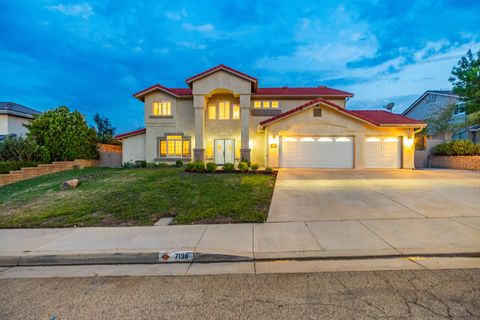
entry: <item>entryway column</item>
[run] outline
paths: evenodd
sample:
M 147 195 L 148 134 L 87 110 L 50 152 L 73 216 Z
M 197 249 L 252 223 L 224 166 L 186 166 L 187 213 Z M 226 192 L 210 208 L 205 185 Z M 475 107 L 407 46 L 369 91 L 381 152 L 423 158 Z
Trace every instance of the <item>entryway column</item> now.
M 193 95 L 193 104 L 195 112 L 195 145 L 193 150 L 194 154 L 194 161 L 204 161 L 205 153 L 204 137 L 205 127 L 205 97 L 202 95 Z
M 355 135 L 355 155 L 354 168 L 357 169 L 364 169 L 365 165 L 365 136 L 364 132 L 357 132 Z
M 249 146 L 249 129 L 250 107 L 250 94 L 240 94 L 240 108 L 241 112 L 240 116 L 241 120 L 241 150 L 240 148 L 241 155 L 241 159 L 246 161 L 250 161 L 250 154 L 251 150 Z

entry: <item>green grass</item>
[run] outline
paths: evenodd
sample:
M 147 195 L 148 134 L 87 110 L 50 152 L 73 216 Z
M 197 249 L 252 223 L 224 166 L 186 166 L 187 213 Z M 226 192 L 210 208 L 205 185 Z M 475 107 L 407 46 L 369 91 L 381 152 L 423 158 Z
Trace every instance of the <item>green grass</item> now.
M 174 223 L 181 224 L 234 222 L 265 222 L 273 191 L 275 177 L 258 174 L 201 174 L 187 173 L 177 168 L 127 169 L 88 168 L 62 172 L 11 184 L 0 188 L 0 228 L 93 226 L 152 225 L 161 217 L 175 217 Z M 77 178 L 82 182 L 76 189 L 60 190 L 61 181 Z

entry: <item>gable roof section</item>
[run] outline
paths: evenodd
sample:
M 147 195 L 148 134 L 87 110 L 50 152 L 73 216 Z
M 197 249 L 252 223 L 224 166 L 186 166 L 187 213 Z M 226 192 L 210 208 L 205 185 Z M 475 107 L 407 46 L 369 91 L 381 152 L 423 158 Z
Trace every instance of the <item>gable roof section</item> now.
M 133 136 L 140 135 L 146 133 L 146 128 L 141 128 L 143 129 L 140 129 L 133 131 L 121 134 L 115 136 L 116 139 L 120 140 L 128 138 Z
M 449 96 L 455 98 L 460 98 L 460 96 L 454 94 L 453 91 L 449 90 L 428 90 L 424 93 L 407 108 L 407 109 L 402 112 L 402 115 L 405 115 L 415 107 L 426 95 L 434 93 L 433 94 L 444 96 Z
M 185 81 L 190 88 L 192 87 L 192 82 L 196 80 L 200 79 L 218 71 L 222 70 L 229 73 L 249 81 L 252 82 L 253 90 L 254 92 L 256 89 L 258 84 L 258 80 L 255 78 L 239 71 L 222 64 L 221 64 L 214 67 L 186 79 L 186 81 Z
M 290 116 L 301 111 L 320 104 L 326 105 L 341 112 L 359 120 L 377 126 L 400 125 L 418 125 L 422 126 L 425 125 L 423 122 L 385 111 L 377 110 L 347 110 L 331 102 L 321 98 L 318 98 L 285 112 L 263 121 L 259 123 L 260 126 L 264 126 Z
M 156 84 L 152 86 L 133 94 L 133 98 L 134 97 L 144 102 L 144 98 L 147 94 L 157 90 L 159 90 L 176 97 L 184 96 L 188 96 L 191 95 L 191 90 L 187 88 L 168 88 L 163 86 L 159 84 Z
M 353 97 L 352 93 L 347 92 L 331 88 L 325 86 L 311 87 L 285 87 L 263 88 L 258 88 L 252 95 L 253 97 L 260 96 L 328 96 L 349 97 Z
M 0 114 L 6 114 L 13 115 L 26 118 L 33 118 L 34 115 L 40 114 L 40 112 L 25 106 L 16 103 L 10 102 L 0 102 Z

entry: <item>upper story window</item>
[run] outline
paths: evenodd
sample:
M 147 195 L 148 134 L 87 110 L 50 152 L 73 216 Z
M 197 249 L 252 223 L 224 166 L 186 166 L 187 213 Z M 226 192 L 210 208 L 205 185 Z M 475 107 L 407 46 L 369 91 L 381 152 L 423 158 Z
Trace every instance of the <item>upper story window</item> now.
M 234 120 L 240 119 L 240 109 L 239 105 L 233 105 L 232 119 L 236 119 Z
M 254 101 L 254 108 L 262 108 L 266 109 L 273 108 L 278 108 L 279 106 L 279 102 L 277 101 L 269 101 L 265 100 L 261 101 L 257 100 L 258 101 Z
M 222 101 L 224 102 L 220 102 L 218 108 L 219 106 L 219 113 L 218 111 L 219 116 L 219 120 L 229 120 L 230 118 L 230 102 L 226 101 Z
M 208 119 L 211 120 L 215 120 L 216 118 L 216 111 L 217 107 L 215 105 L 211 105 L 209 106 L 208 107 Z
M 426 97 L 426 103 L 433 102 L 436 100 L 436 95 L 434 94 L 428 94 Z
M 153 109 L 152 111 L 153 115 L 158 116 L 171 116 L 171 102 L 169 101 L 156 101 L 154 102 L 153 103 Z
M 461 103 L 457 103 L 454 110 L 454 115 L 458 115 L 465 114 L 465 102 L 459 102 Z

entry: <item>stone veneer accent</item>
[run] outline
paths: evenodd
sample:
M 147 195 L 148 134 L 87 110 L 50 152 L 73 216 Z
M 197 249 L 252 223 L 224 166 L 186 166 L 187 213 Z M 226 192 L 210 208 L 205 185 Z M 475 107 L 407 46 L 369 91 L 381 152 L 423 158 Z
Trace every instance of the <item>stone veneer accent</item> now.
M 468 170 L 480 170 L 480 156 L 430 156 L 430 167 L 435 168 L 461 169 Z
M 8 174 L 0 174 L 0 186 L 2 186 L 24 180 L 30 179 L 35 177 L 68 170 L 76 168 L 94 167 L 98 166 L 99 160 L 75 160 L 73 161 L 68 161 L 54 162 L 51 164 L 40 164 L 36 167 L 31 167 L 21 168 L 21 170 L 12 171 Z

